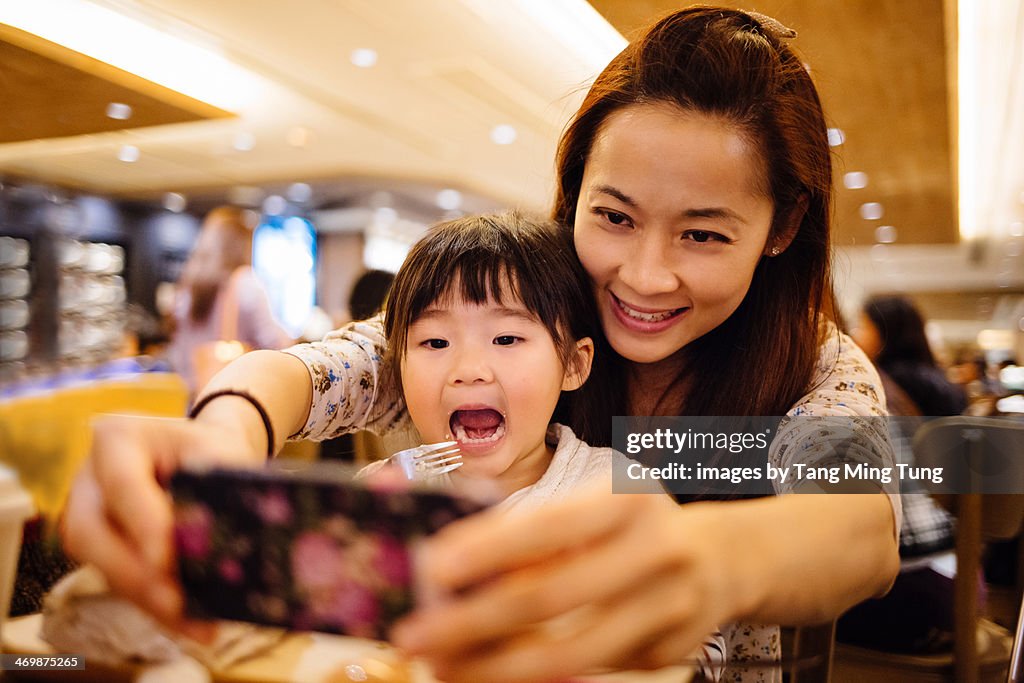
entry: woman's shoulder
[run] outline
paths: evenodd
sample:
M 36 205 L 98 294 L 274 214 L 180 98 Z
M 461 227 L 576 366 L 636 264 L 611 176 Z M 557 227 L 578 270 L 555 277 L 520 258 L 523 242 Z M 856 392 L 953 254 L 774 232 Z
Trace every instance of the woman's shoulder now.
M 823 325 L 821 342 L 813 376 L 808 392 L 788 411 L 788 415 L 886 415 L 884 393 L 879 375 L 866 355 L 849 336 L 842 332 L 831 322 Z

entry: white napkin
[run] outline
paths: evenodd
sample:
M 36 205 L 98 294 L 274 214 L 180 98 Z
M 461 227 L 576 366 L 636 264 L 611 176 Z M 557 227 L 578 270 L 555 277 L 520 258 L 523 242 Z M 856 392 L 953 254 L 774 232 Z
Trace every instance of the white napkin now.
M 242 660 L 264 653 L 282 639 L 285 631 L 236 622 L 218 622 L 214 642 L 203 644 L 167 630 L 148 614 L 127 600 L 112 594 L 103 575 L 95 567 L 85 566 L 71 573 L 55 585 L 43 601 L 43 621 L 40 636 L 60 651 L 82 653 L 87 660 L 111 666 L 129 664 L 144 667 L 138 680 L 153 683 L 160 681 L 209 682 L 209 672 L 221 671 Z

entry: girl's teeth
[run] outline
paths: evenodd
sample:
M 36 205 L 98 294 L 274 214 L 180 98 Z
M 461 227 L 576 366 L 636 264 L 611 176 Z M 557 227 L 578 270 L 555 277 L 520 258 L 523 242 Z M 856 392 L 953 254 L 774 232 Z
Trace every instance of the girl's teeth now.
M 653 313 L 646 313 L 634 310 L 629 307 L 622 302 L 617 300 L 619 306 L 629 317 L 646 322 L 657 322 L 665 320 L 674 316 L 680 309 L 676 309 L 668 311 Z
M 497 441 L 504 436 L 505 430 L 505 426 L 502 422 L 497 428 L 494 433 L 489 436 L 481 438 L 473 438 L 468 436 L 464 427 L 460 424 L 455 426 L 454 431 L 455 439 L 461 443 L 468 444 L 483 444 Z

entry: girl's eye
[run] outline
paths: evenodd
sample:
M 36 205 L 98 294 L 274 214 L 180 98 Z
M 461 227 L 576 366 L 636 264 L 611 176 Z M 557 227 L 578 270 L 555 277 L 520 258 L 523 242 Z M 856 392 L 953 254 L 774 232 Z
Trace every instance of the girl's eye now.
M 730 241 L 725 237 L 717 233 L 699 230 L 692 231 L 689 231 L 683 234 L 683 240 L 690 240 L 701 244 L 713 241 L 727 243 Z
M 427 339 L 421 344 L 432 349 L 442 349 L 447 348 L 449 344 L 447 340 L 434 338 L 435 339 Z
M 512 335 L 502 335 L 495 338 L 493 343 L 497 345 L 508 346 L 515 344 L 517 341 L 521 341 L 522 338 Z

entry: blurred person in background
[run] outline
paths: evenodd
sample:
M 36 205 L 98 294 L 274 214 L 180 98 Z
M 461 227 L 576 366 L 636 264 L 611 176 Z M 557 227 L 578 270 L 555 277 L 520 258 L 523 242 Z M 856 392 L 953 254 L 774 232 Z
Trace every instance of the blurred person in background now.
M 265 290 L 252 269 L 252 239 L 254 223 L 248 211 L 232 206 L 220 206 L 210 211 L 203 222 L 198 239 L 184 267 L 177 286 L 173 313 L 174 327 L 167 357 L 175 371 L 184 377 L 192 394 L 210 378 L 201 376 L 205 370 L 197 367 L 197 359 L 202 359 L 211 344 L 219 341 L 237 342 L 249 348 L 264 349 L 281 349 L 293 343 L 291 337 L 274 319 Z
M 906 297 L 895 295 L 872 296 L 864 303 L 858 326 L 853 333 L 854 338 L 876 366 L 893 380 L 918 408 L 917 414 L 928 416 L 956 415 L 963 413 L 967 406 L 967 397 L 962 388 L 951 382 L 936 361 L 927 337 L 923 317 L 912 301 Z
M 367 270 L 356 281 L 351 292 L 348 304 L 351 320 L 365 320 L 370 318 L 381 311 L 395 277 L 393 273 L 381 270 Z
M 953 517 L 933 500 L 920 485 L 908 480 L 902 483 L 904 515 L 900 535 L 901 570 L 890 592 L 883 597 L 866 601 L 852 608 L 838 620 L 836 634 L 838 641 L 884 651 L 921 654 L 949 651 L 952 647 L 954 623 L 953 571 L 947 568 L 955 542 Z M 926 335 L 924 319 L 912 301 L 902 296 L 873 296 L 863 304 L 858 324 L 852 331 L 853 338 L 876 364 L 885 390 L 888 412 L 898 418 L 890 421 L 890 430 L 900 462 L 913 465 L 911 441 L 921 416 L 957 415 L 967 407 L 967 399 L 961 388 L 948 380 L 936 362 Z

